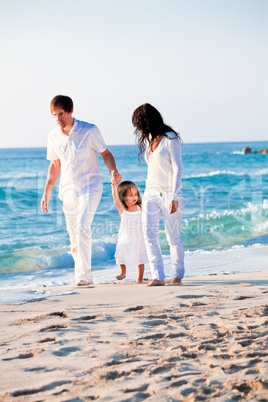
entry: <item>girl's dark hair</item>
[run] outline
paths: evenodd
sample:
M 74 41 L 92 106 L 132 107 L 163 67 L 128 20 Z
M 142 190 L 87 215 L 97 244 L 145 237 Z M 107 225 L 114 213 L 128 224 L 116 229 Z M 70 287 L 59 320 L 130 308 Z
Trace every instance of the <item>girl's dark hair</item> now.
M 140 194 L 137 186 L 133 182 L 129 181 L 124 181 L 120 183 L 117 190 L 118 191 L 118 195 L 120 200 L 126 209 L 128 209 L 128 208 L 125 202 L 127 195 L 127 190 L 131 188 L 133 188 L 137 189 L 138 199 L 137 203 L 136 203 L 140 208 L 142 203 L 142 202 Z
M 65 112 L 70 113 L 74 112 L 73 111 L 73 102 L 71 98 L 67 96 L 61 95 L 56 95 L 52 100 L 50 104 L 50 110 L 52 114 L 54 108 L 62 108 Z
M 166 133 L 171 131 L 175 133 L 176 137 L 181 141 L 181 138 L 179 134 L 169 126 L 165 124 L 161 115 L 159 111 L 149 103 L 145 103 L 137 108 L 134 112 L 132 116 L 132 123 L 135 128 L 135 133 L 137 140 L 138 146 L 140 151 L 139 154 L 139 160 L 143 154 L 146 148 L 147 148 L 148 142 L 151 143 L 151 141 L 159 135 L 162 135 L 168 137 Z

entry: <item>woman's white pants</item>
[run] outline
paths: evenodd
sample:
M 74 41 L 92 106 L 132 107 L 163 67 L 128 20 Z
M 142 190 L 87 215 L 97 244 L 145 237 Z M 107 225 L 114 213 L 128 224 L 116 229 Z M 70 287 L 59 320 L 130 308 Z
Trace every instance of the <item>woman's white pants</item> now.
M 180 229 L 184 208 L 184 199 L 179 197 L 179 210 L 172 214 L 169 214 L 169 204 L 171 200 L 171 193 L 167 192 L 162 193 L 150 190 L 146 190 L 143 197 L 142 208 L 142 213 L 143 229 L 146 248 L 150 264 L 150 267 L 153 279 L 162 280 L 165 278 L 164 267 L 161 249 L 158 238 L 159 229 L 158 228 L 160 219 L 163 214 L 165 229 L 168 242 L 170 246 L 170 251 L 172 266 L 172 278 L 183 278 L 184 274 L 184 249 L 180 233 Z
M 97 192 L 99 193 L 92 194 L 82 197 L 74 197 L 72 201 L 73 202 L 63 203 L 63 210 L 65 215 L 66 225 L 70 238 L 72 254 L 75 262 L 75 277 L 76 283 L 82 280 L 89 283 L 93 283 L 91 272 L 91 252 L 92 248 L 91 229 L 91 225 L 96 211 L 101 198 L 102 192 Z

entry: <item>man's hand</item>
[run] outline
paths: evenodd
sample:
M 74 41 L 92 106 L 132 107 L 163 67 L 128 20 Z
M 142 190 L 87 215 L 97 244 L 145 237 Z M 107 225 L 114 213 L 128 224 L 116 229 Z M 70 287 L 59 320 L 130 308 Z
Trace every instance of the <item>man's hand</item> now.
M 47 180 L 43 195 L 41 202 L 41 209 L 43 213 L 44 214 L 46 213 L 45 212 L 49 213 L 48 206 L 50 199 L 50 195 L 59 175 L 61 164 L 60 159 L 58 159 L 50 162 L 50 167 L 49 165 Z
M 122 179 L 120 174 L 119 174 L 117 170 L 114 170 L 110 173 L 112 173 L 112 183 L 116 185 L 116 186 L 120 183 L 121 179 Z
M 41 201 L 41 209 L 44 215 L 45 215 L 45 212 L 49 213 L 48 206 L 50 199 L 50 194 L 45 194 L 44 192 L 44 194 Z
M 169 205 L 169 214 L 173 214 L 174 213 L 178 210 L 179 204 L 179 202 L 174 200 L 172 200 Z

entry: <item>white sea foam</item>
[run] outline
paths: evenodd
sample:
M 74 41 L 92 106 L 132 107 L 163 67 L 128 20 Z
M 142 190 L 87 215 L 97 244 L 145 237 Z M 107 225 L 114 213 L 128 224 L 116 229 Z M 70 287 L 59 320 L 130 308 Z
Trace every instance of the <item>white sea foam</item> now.
M 183 225 L 187 225 L 191 222 L 197 221 L 201 219 L 204 220 L 216 219 L 228 216 L 235 216 L 244 215 L 248 213 L 252 214 L 263 210 L 268 210 L 268 200 L 264 199 L 262 203 L 256 204 L 251 203 L 253 202 L 248 202 L 246 206 L 239 209 L 234 210 L 232 209 L 226 209 L 222 211 L 218 211 L 214 210 L 207 214 L 202 213 L 195 217 L 187 219 L 185 218 L 183 221 Z
M 61 296 L 73 294 L 76 292 L 72 291 L 64 291 L 64 292 L 49 290 L 22 289 L 14 289 L 13 291 L 11 290 L 7 292 L 8 291 L 2 291 L 1 296 L 1 300 L 0 302 L 6 304 L 15 304 L 17 305 L 29 302 L 38 301 L 53 296 Z
M 186 179 L 196 178 L 207 177 L 222 175 L 226 174 L 231 175 L 239 175 L 239 174 L 233 171 L 219 170 L 215 171 L 213 171 L 205 173 L 196 174 L 188 175 L 184 175 L 183 178 Z
M 222 170 L 218 170 L 205 173 L 186 175 L 183 176 L 183 179 L 188 179 L 197 178 L 208 177 L 224 175 L 241 176 L 249 175 L 250 176 L 260 176 L 267 175 L 268 173 L 268 168 L 264 168 L 266 169 L 261 169 L 254 171 L 245 171 L 241 172 L 241 171 Z

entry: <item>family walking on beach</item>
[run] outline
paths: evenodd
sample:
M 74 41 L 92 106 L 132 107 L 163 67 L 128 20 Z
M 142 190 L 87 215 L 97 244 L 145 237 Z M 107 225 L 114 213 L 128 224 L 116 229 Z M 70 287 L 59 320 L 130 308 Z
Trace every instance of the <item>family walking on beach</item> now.
M 148 168 L 145 191 L 142 200 L 137 186 L 131 181 L 121 181 L 121 176 L 117 170 L 115 159 L 108 149 L 100 132 L 95 125 L 78 120 L 73 117 L 73 101 L 69 96 L 58 95 L 51 100 L 50 109 L 58 126 L 51 131 L 48 138 L 47 157 L 50 162 L 47 179 L 41 203 L 42 213 L 49 212 L 48 207 L 51 193 L 61 171 L 59 197 L 62 202 L 75 265 L 75 278 L 77 286 L 83 286 L 93 283 L 91 272 L 91 225 L 102 195 L 102 181 L 100 175 L 97 151 L 101 154 L 104 162 L 111 174 L 112 194 L 115 204 L 118 209 L 121 219 L 115 257 L 121 271 L 116 279 L 121 280 L 125 278 L 127 267 L 138 267 L 137 282 L 142 284 L 145 264 L 149 262 L 152 275 L 152 279 L 147 286 L 163 286 L 165 277 L 163 259 L 158 237 L 158 227 L 161 216 L 163 216 L 166 234 L 170 249 L 173 284 L 180 284 L 184 274 L 184 251 L 180 230 L 184 207 L 184 201 L 182 191 L 182 173 L 181 140 L 179 134 L 165 124 L 159 111 L 147 102 L 134 111 L 132 120 L 140 152 L 139 159 L 144 153 Z

